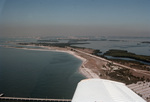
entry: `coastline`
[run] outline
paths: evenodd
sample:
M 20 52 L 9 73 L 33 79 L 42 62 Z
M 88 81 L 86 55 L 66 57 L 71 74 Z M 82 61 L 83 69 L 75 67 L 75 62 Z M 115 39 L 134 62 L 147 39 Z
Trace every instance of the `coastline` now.
M 83 62 L 82 63 L 78 69 L 79 73 L 85 76 L 87 79 L 92 78 L 100 78 L 105 79 L 112 80 L 124 83 L 131 82 L 133 83 L 125 84 L 131 89 L 133 88 L 131 87 L 129 86 L 132 85 L 134 86 L 132 87 L 139 85 L 138 83 L 140 80 L 143 84 L 147 81 L 142 79 L 143 77 L 143 75 L 148 78 L 149 78 L 150 74 L 150 72 L 142 70 L 137 69 L 133 69 L 132 67 L 121 64 L 105 59 L 101 57 L 96 56 L 91 53 L 87 52 L 82 49 L 77 49 L 69 47 L 62 48 L 60 47 L 56 47 L 42 46 L 38 46 L 45 49 L 36 48 L 32 48 L 16 47 L 10 47 L 13 48 L 28 50 L 32 50 L 47 51 L 61 52 L 70 54 L 79 59 Z M 137 90 L 135 90 L 133 91 L 140 95 L 144 95 L 142 96 L 146 101 L 147 95 L 145 98 L 145 93 L 140 92 Z M 138 84 L 133 84 L 136 83 L 132 81 L 137 81 L 134 79 L 134 75 L 138 80 L 138 77 L 141 77 L 141 79 L 136 82 Z M 144 88 L 144 86 L 139 86 L 139 88 Z M 132 74 L 131 76 L 130 73 L 125 73 L 127 72 L 131 72 Z M 121 74 L 117 72 L 118 71 L 122 72 L 121 73 Z M 121 80 L 119 78 L 125 78 Z M 28 45 L 31 46 L 36 46 L 34 45 Z M 149 88 L 146 90 L 150 90 Z M 149 92 L 148 95 L 150 94 Z M 130 78 L 129 76 L 130 74 Z M 147 83 L 149 83 L 148 81 Z M 111 75 L 113 76 L 110 76 Z
M 65 52 L 70 54 L 74 56 L 82 61 L 82 63 L 78 69 L 79 69 L 79 73 L 80 73 L 85 76 L 85 77 L 89 79 L 90 78 L 100 78 L 98 75 L 93 72 L 92 73 L 92 69 L 91 71 L 90 68 L 85 67 L 85 65 L 88 61 L 88 59 L 86 59 L 80 56 L 76 53 L 72 51 L 62 51 L 60 52 Z M 57 51 L 57 50 L 56 49 L 56 51 Z
M 84 58 L 81 56 L 76 52 L 74 52 L 65 48 L 54 47 L 40 46 L 38 46 L 45 49 L 38 49 L 36 48 L 37 49 L 31 48 L 25 48 L 21 47 L 23 48 L 15 47 L 8 47 L 7 45 L 7 48 L 14 48 L 28 50 L 32 50 L 45 51 L 49 51 L 60 52 L 67 53 L 81 60 L 82 62 L 82 63 L 78 69 L 78 72 L 87 78 L 87 79 L 92 78 L 100 78 L 98 75 L 91 70 L 93 68 L 85 67 L 85 65 L 88 61 L 88 59 Z M 35 47 L 35 45 L 26 45 L 28 46 L 32 46 L 30 47 L 34 46 Z
M 32 48 L 16 47 L 10 47 L 6 46 L 4 47 L 10 48 L 14 48 L 28 50 L 32 50 L 47 51 L 62 52 L 70 54 L 79 59 L 83 62 L 82 63 L 78 69 L 79 69 L 79 73 L 80 73 L 86 77 L 87 78 L 99 78 L 106 79 L 110 80 L 119 81 L 119 80 L 114 79 L 107 74 L 110 73 L 111 73 L 117 69 L 117 70 L 124 69 L 124 68 L 130 70 L 136 75 L 139 75 L 137 76 L 142 77 L 143 75 L 147 77 L 148 79 L 150 75 L 149 74 L 150 72 L 145 71 L 137 69 L 133 69 L 132 67 L 126 66 L 122 64 L 114 62 L 92 54 L 91 52 L 87 52 L 82 49 L 76 49 L 69 47 L 60 47 L 44 46 L 40 45 L 37 47 L 41 47 L 39 48 Z M 37 45 L 24 45 L 27 46 L 35 47 Z M 42 48 L 44 49 L 39 49 Z

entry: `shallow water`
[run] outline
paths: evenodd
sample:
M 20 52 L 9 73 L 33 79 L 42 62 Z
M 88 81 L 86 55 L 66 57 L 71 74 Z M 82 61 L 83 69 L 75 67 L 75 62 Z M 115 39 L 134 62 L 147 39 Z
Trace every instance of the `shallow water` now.
M 43 51 L 33 50 L 25 50 L 21 49 L 9 48 L 0 47 L 0 93 L 4 93 L 6 95 L 4 96 L 17 97 L 29 97 L 50 98 L 72 98 L 74 92 L 77 84 L 80 80 L 85 79 L 82 75 L 78 73 L 78 69 L 81 64 L 81 60 L 80 60 L 69 54 L 60 52 Z

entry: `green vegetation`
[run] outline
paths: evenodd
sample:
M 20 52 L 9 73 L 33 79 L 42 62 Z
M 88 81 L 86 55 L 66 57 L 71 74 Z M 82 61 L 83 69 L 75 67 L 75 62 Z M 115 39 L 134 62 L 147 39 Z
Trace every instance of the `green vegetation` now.
M 142 78 L 133 75 L 130 71 L 129 69 L 124 68 L 122 69 L 114 70 L 114 71 L 108 74 L 108 76 L 112 77 L 111 78 L 124 83 L 128 84 L 135 83 L 139 81 L 144 81 L 145 80 L 144 77 L 140 77 Z
M 143 70 L 150 71 L 150 66 L 144 64 L 136 61 L 131 61 L 118 59 L 108 59 L 114 62 L 120 63 L 120 64 L 128 66 L 132 68 L 137 69 Z
M 98 49 L 96 50 L 94 50 L 92 54 L 98 56 L 99 56 L 99 53 L 103 53 Z
M 135 54 L 127 51 L 125 50 L 120 50 L 112 49 L 108 51 L 103 54 L 106 55 L 115 57 L 119 57 L 130 58 L 143 61 L 148 62 L 150 62 L 150 56 L 138 55 Z

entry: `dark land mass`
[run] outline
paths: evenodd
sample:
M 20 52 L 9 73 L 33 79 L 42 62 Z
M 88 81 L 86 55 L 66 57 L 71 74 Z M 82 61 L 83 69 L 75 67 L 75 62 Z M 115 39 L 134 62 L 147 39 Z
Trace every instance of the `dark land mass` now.
M 124 40 L 109 40 L 107 41 L 111 41 L 122 42 L 127 42 Z
M 86 41 L 107 41 L 107 39 L 65 39 L 68 40 L 68 43 L 73 43 L 82 42 L 89 43 Z
M 17 44 L 24 45 L 31 45 L 42 46 L 40 45 L 45 46 L 59 47 L 63 47 L 64 48 L 68 46 L 80 44 L 90 44 L 88 43 L 48 43 L 42 42 L 44 43 L 19 43 Z
M 137 55 L 133 53 L 129 52 L 125 50 L 120 50 L 112 49 L 108 51 L 103 54 L 106 55 L 114 57 L 117 57 L 130 58 L 137 60 L 148 62 L 150 62 L 150 56 L 141 55 Z
M 150 44 L 150 41 L 144 41 L 142 42 L 140 43 L 146 43 Z
M 107 39 L 89 39 L 86 41 L 107 41 Z
M 57 40 L 37 40 L 37 42 L 60 42 Z

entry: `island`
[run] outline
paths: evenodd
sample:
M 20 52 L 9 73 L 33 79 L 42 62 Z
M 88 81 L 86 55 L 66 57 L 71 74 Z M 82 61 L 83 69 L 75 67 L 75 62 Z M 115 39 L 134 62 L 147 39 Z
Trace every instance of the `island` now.
M 150 63 L 150 56 L 138 55 L 135 54 L 127 51 L 126 50 L 122 50 L 112 49 L 108 51 L 103 54 L 106 55 L 115 57 L 119 57 L 130 58 L 143 61 L 148 62 Z

